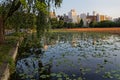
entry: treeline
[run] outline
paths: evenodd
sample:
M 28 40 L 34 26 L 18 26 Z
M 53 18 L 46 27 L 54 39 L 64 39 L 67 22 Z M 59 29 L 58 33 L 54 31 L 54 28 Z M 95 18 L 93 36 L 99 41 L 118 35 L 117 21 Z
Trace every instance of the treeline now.
M 64 20 L 59 19 L 61 20 L 57 20 L 57 18 L 52 18 L 51 20 L 50 18 L 51 27 L 52 29 L 61 28 L 78 28 L 83 27 L 83 20 L 82 20 L 78 23 L 73 23 L 71 22 L 67 23 L 69 22 L 64 22 Z
M 95 28 L 99 28 L 112 27 L 120 27 L 120 18 L 119 18 L 114 21 L 107 20 L 98 22 L 93 22 L 93 21 L 88 24 L 86 25 L 88 26 L 84 26 L 83 20 L 81 19 L 79 23 L 73 23 L 69 22 L 68 24 L 68 22 L 64 22 L 64 20 L 59 19 L 61 20 L 57 20 L 57 18 L 53 18 L 49 21 L 51 22 L 51 27 L 52 29 L 61 28 L 81 28 L 86 27 Z
M 88 27 L 99 28 L 112 27 L 120 27 L 120 20 L 113 21 L 105 20 L 107 21 L 96 22 L 92 22 L 88 25 L 90 26 Z

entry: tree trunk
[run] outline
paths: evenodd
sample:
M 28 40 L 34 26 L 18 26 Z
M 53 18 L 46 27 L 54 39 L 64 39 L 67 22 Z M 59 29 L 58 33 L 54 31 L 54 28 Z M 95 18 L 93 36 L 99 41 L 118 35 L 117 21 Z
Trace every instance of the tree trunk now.
M 4 22 L 3 17 L 0 16 L 0 44 L 3 44 L 5 40 L 4 29 Z

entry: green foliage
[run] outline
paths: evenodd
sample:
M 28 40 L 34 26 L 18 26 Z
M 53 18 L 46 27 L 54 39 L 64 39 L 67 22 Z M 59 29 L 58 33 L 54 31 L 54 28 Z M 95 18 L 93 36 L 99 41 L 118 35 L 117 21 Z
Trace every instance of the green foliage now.
M 24 5 L 26 5 L 26 1 L 24 0 L 20 0 L 20 2 Z
M 55 2 L 55 7 L 60 7 L 63 0 L 54 0 Z
M 58 23 L 57 18 L 51 18 L 50 20 L 51 24 L 51 28 L 54 29 L 58 27 Z
M 15 62 L 14 61 L 10 56 L 8 61 L 9 65 L 10 71 L 11 74 L 15 72 Z
M 120 27 L 120 18 L 119 18 L 115 20 L 115 24 L 117 25 L 114 26 L 119 27 Z
M 68 23 L 68 28 L 74 28 L 75 26 L 75 24 L 73 23 Z
M 81 19 L 79 24 L 78 22 L 78 27 L 83 27 L 83 20 Z
M 37 28 L 36 27 L 37 31 L 37 32 L 39 35 L 37 36 L 40 36 L 41 32 L 43 33 L 44 31 L 48 30 L 49 26 L 50 26 L 49 23 L 48 12 L 49 14 L 49 9 L 54 3 L 54 6 L 59 7 L 60 7 L 60 6 L 62 2 L 62 0 L 8 0 L 6 1 L 2 1 L 4 2 L 0 4 L 0 12 L 1 12 L 0 14 L 4 14 L 3 20 L 4 20 L 3 24 L 6 23 L 7 27 L 12 28 L 14 27 L 16 30 L 17 32 L 21 27 L 22 25 L 22 29 L 24 26 L 24 28 L 33 27 L 34 21 L 35 19 L 33 19 L 33 15 L 34 13 L 34 18 L 36 14 L 37 16 L 36 23 L 35 21 Z M 14 12 L 19 11 L 20 13 L 21 14 L 17 13 Z M 29 15 L 29 13 L 33 13 L 32 14 Z M 26 14 L 22 13 L 25 12 L 26 12 Z M 1 32 L 3 31 L 4 34 L 4 30 L 1 31 Z M 2 37 L 4 35 L 3 33 Z M 25 9 L 22 8 L 24 7 Z M 14 14 L 12 13 L 16 13 Z M 26 15 L 27 13 L 27 17 Z M 3 42 L 2 40 L 1 42 Z M 4 6 L 1 6 L 2 5 Z M 4 28 L 4 25 L 3 26 Z
M 113 78 L 112 74 L 109 72 L 105 72 L 105 75 L 102 77 L 109 78 Z
M 26 0 L 20 0 L 21 4 L 25 7 L 23 8 L 27 8 L 27 5 Z
M 52 29 L 59 28 L 64 28 L 64 21 L 63 20 L 59 20 L 58 22 L 57 18 L 52 18 L 51 20 L 50 18 L 51 26 Z
M 46 2 L 41 2 L 37 0 L 36 1 L 36 5 L 37 9 L 45 14 L 47 13 L 47 9 L 46 11 L 47 5 L 44 3 Z
M 10 46 L 8 45 L 0 45 L 0 67 L 4 61 L 4 60 L 8 58 L 8 54 L 10 49 Z M 5 53 L 6 53 L 6 54 L 5 55 Z
M 93 21 L 91 21 L 89 25 L 89 27 L 93 27 L 92 28 L 98 25 L 97 22 Z
M 89 27 L 97 27 L 101 28 L 108 27 L 115 27 L 115 23 L 111 21 L 105 20 L 107 21 L 95 22 L 91 22 L 89 25 Z
M 40 11 L 39 12 L 37 18 L 37 23 L 36 21 L 37 25 L 36 23 L 37 29 L 36 27 L 37 31 L 37 37 L 39 38 L 41 35 L 42 37 L 44 33 L 47 28 L 47 24 L 48 24 L 47 20 L 47 16 L 44 12 Z
M 36 2 L 36 6 L 38 10 L 37 20 L 36 24 L 37 22 L 36 26 L 37 26 L 36 30 L 37 28 L 37 37 L 39 37 L 43 35 L 44 33 L 44 32 L 48 31 L 48 29 L 50 26 L 48 14 L 49 13 L 49 9 L 51 6 L 51 4 L 55 3 L 53 4 L 57 7 L 60 7 L 60 5 L 62 2 L 62 0 L 56 0 L 52 1 L 54 0 L 42 1 L 43 0 L 39 1 L 37 0 Z M 59 23 L 62 24 L 62 22 Z M 51 2 L 52 2 L 52 3 L 51 3 Z
M 59 20 L 58 28 L 63 28 L 64 27 L 63 24 L 64 26 L 64 21 L 63 20 Z
M 0 45 L 0 66 L 1 66 L 3 62 L 9 62 L 11 59 L 12 58 L 8 55 L 10 50 L 11 49 L 15 46 L 18 40 L 18 37 L 12 36 L 13 35 L 9 36 L 6 36 L 6 44 L 4 44 Z
M 8 37 L 13 36 L 14 38 L 12 39 L 17 38 L 19 38 L 24 36 L 25 33 L 21 32 L 14 32 L 16 33 L 12 33 L 6 36 L 10 36 Z
M 12 15 L 12 16 L 7 19 L 6 24 L 6 28 L 10 29 L 14 29 L 13 28 L 17 31 L 21 30 L 19 29 L 21 28 L 26 29 L 30 28 L 28 29 L 32 29 L 35 28 L 35 24 L 36 20 L 35 21 L 36 16 L 35 15 L 30 13 L 17 12 Z
M 0 17 L 3 11 L 3 6 L 0 6 Z
M 32 54 L 34 53 L 35 54 L 41 54 L 42 52 L 41 47 L 42 49 L 42 46 L 40 42 L 40 39 L 36 37 L 36 34 L 32 34 L 30 35 L 26 35 L 24 38 L 24 39 L 21 44 L 18 50 L 18 54 L 19 58 L 23 58 L 27 57 Z M 33 51 L 30 50 L 31 48 L 32 50 Z

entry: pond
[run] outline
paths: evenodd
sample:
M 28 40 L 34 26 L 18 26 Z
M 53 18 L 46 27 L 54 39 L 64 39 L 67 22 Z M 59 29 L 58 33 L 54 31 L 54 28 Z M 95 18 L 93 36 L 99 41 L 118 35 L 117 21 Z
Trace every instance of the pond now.
M 116 35 L 102 33 L 98 33 L 90 32 L 92 33 L 86 32 L 54 32 L 48 34 L 41 39 L 41 42 L 44 47 L 43 48 L 44 53 L 36 56 L 37 55 L 32 55 L 28 57 L 17 61 L 16 68 L 16 72 L 18 75 L 19 79 L 16 80 L 120 80 L 120 36 Z

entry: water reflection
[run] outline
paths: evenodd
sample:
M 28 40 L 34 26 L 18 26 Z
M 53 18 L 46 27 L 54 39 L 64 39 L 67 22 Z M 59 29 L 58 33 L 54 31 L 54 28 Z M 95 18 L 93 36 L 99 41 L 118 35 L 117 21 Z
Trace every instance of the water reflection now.
M 32 55 L 33 56 L 31 56 L 28 58 L 23 59 L 18 61 L 16 66 L 16 70 L 17 78 L 16 80 L 47 80 L 45 79 L 50 80 L 49 78 L 44 79 L 39 76 L 43 75 L 44 72 L 44 75 L 50 75 L 51 72 L 50 67 L 51 69 L 51 64 L 48 64 L 43 66 L 43 65 L 39 58 L 37 57 L 36 59 L 36 57 Z
M 46 43 L 43 47 L 44 51 L 47 51 L 48 47 L 48 45 Z
M 49 34 L 49 36 L 45 37 L 40 41 L 42 42 L 44 46 L 43 48 L 45 51 L 43 55 L 41 56 L 37 56 L 37 58 L 36 59 L 33 55 L 29 57 L 18 61 L 16 67 L 17 73 L 22 74 L 29 75 L 33 75 L 33 79 L 38 80 L 62 80 L 74 80 L 72 79 L 81 80 L 116 80 L 120 79 L 120 36 L 114 35 L 102 34 L 98 33 L 56 33 L 52 34 Z M 33 80 L 31 79 L 27 77 L 25 80 Z

